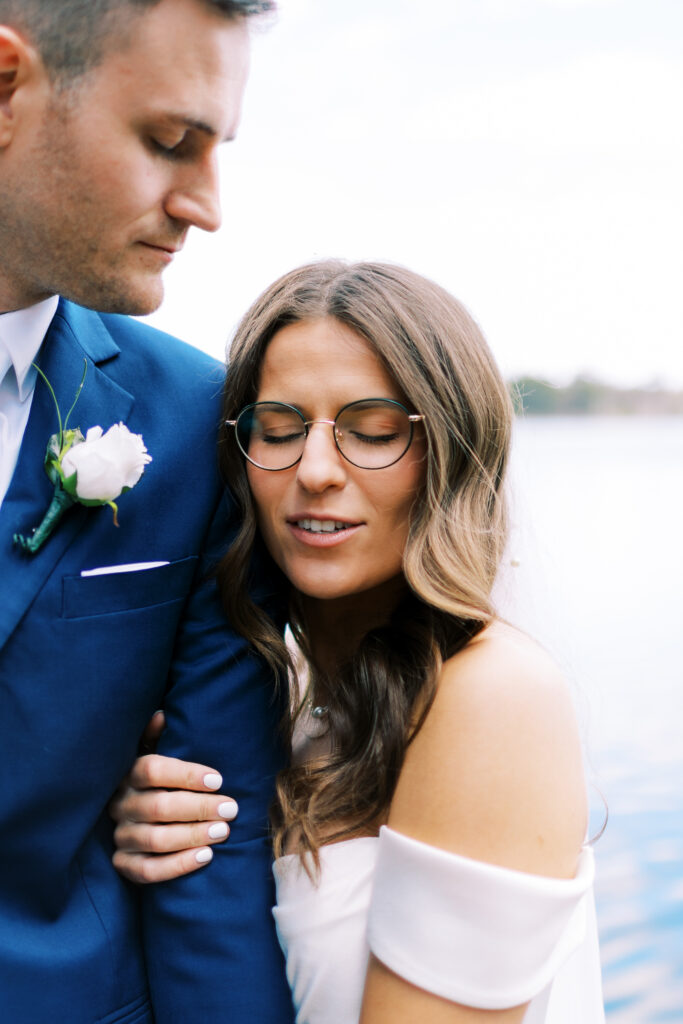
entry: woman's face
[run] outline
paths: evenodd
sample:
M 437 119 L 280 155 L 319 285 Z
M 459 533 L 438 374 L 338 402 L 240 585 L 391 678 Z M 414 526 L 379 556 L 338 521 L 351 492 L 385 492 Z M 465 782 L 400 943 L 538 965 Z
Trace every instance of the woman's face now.
M 421 425 L 417 425 L 412 443 L 401 459 L 385 469 L 360 469 L 344 459 L 335 445 L 332 426 L 323 422 L 311 425 L 300 462 L 287 470 L 267 471 L 247 463 L 248 478 L 257 509 L 261 532 L 274 559 L 298 591 L 314 599 L 333 600 L 371 591 L 401 574 L 403 552 L 408 534 L 410 512 L 423 480 L 424 445 Z M 332 420 L 347 403 L 369 398 L 384 398 L 405 402 L 402 393 L 365 340 L 351 329 L 331 317 L 290 324 L 276 333 L 267 347 L 261 369 L 256 401 L 282 402 L 295 406 L 307 420 Z

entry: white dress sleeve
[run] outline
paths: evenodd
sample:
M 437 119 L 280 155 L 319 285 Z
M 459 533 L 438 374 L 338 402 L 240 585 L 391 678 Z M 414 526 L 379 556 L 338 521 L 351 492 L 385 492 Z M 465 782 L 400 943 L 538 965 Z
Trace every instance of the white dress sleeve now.
M 407 837 L 385 826 L 380 833 L 378 857 L 368 924 L 369 945 L 374 955 L 395 973 L 416 986 L 454 1002 L 482 1009 L 501 1009 L 525 1003 L 546 990 L 561 967 L 584 941 L 592 898 L 594 860 L 592 848 L 583 848 L 575 878 L 565 880 L 532 875 L 462 857 Z

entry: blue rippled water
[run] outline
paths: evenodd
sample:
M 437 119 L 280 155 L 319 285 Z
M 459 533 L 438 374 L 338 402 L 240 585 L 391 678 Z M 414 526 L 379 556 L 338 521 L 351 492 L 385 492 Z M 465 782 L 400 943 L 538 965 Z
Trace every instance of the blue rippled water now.
M 614 752 L 607 787 L 610 805 L 610 822 L 597 847 L 599 872 L 597 894 L 606 1014 L 611 1024 L 654 1024 L 658 1022 L 683 1022 L 683 799 L 680 782 L 683 774 L 683 764 L 630 764 Z
M 512 557 L 521 567 L 513 572 L 503 602 L 509 601 L 512 618 L 540 638 L 560 660 L 574 686 L 587 749 L 588 773 L 594 787 L 592 829 L 599 829 L 605 811 L 596 790 L 600 789 L 609 806 L 609 822 L 596 847 L 598 878 L 596 888 L 607 1024 L 683 1024 L 683 628 L 683 539 L 679 511 L 683 506 L 683 417 L 657 419 L 530 419 L 518 425 L 514 452 L 515 516 Z

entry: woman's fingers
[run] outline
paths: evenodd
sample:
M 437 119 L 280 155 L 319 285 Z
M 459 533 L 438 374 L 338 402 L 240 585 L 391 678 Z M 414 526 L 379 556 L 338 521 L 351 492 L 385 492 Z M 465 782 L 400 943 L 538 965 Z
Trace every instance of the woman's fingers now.
M 122 875 L 131 881 L 140 884 L 154 883 L 168 880 L 197 870 L 211 861 L 214 852 L 205 846 L 197 850 L 187 850 L 162 856 L 150 854 L 134 853 L 117 850 L 113 857 L 114 866 Z
M 114 836 L 116 845 L 119 850 L 129 853 L 166 854 L 200 847 L 224 841 L 228 837 L 230 829 L 226 821 L 216 821 L 205 823 L 157 825 L 136 823 L 125 820 L 116 827 Z
M 168 880 L 196 870 L 211 860 L 213 855 L 209 845 L 222 842 L 228 837 L 230 829 L 227 823 L 237 817 L 238 804 L 230 798 L 215 792 L 222 784 L 221 776 L 206 766 L 153 754 L 137 758 L 129 777 L 122 784 L 110 805 L 110 814 L 117 823 L 114 837 L 117 848 L 113 863 L 121 874 L 135 883 L 149 883 Z
M 129 787 L 122 790 L 115 796 L 110 805 L 110 815 L 118 822 L 125 821 L 152 824 L 158 823 L 231 821 L 238 815 L 238 804 L 230 798 L 220 795 L 191 792 L 184 790 L 165 790 L 147 789 L 141 790 Z
M 222 785 L 222 776 L 209 767 L 202 765 L 156 754 L 148 754 L 136 759 L 127 781 L 129 785 L 137 789 L 161 788 L 193 790 L 198 792 L 217 791 Z

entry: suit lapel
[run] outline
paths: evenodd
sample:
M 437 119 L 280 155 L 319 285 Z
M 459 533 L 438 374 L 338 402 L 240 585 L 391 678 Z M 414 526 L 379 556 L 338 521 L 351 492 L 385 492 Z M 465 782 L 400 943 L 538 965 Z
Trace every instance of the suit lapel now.
M 58 428 L 54 403 L 44 382 L 38 378 L 29 419 L 14 476 L 0 511 L 0 578 L 3 594 L 0 604 L 0 649 L 6 641 L 78 532 L 95 510 L 76 506 L 69 510 L 52 535 L 35 555 L 28 556 L 13 545 L 12 536 L 17 532 L 27 534 L 39 524 L 51 500 L 53 489 L 43 469 L 43 460 L 48 439 Z M 83 432 L 95 425 L 107 426 L 128 419 L 134 398 L 108 377 L 107 364 L 118 357 L 120 351 L 97 314 L 61 300 L 40 352 L 39 364 L 53 387 L 63 418 L 71 406 L 86 362 L 88 366 L 85 384 L 69 423 L 71 427 L 80 426 Z

